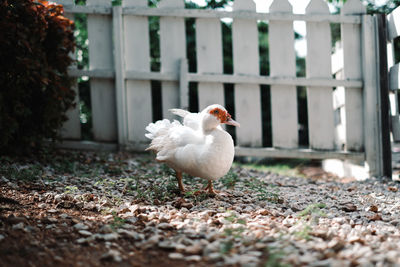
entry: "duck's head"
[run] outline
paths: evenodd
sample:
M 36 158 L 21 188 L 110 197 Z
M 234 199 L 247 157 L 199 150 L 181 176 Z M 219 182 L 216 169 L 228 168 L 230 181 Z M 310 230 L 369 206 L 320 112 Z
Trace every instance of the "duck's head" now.
M 232 125 L 233 126 L 240 127 L 240 124 L 234 120 L 233 120 L 231 116 L 224 107 L 218 104 L 214 104 L 207 107 L 201 112 L 203 115 L 203 129 L 208 130 L 210 130 L 215 128 L 222 124 Z

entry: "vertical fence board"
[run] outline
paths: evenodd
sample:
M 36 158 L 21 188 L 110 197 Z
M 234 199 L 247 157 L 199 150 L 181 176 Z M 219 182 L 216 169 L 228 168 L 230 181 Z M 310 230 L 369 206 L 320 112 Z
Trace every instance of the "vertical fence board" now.
M 92 78 L 90 81 L 92 109 L 93 127 L 93 133 L 95 141 L 113 141 L 117 140 L 117 130 L 116 115 L 115 94 L 114 83 L 112 79 Z M 112 19 L 109 15 L 88 14 L 87 20 L 88 28 L 89 50 L 89 65 L 90 69 L 114 69 L 113 54 Z M 107 0 L 88 0 L 86 5 L 96 5 L 111 6 L 111 1 Z
M 115 75 L 116 106 L 117 115 L 118 137 L 118 144 L 123 145 L 127 143 L 127 108 L 126 104 L 127 101 L 125 77 L 126 77 L 125 67 L 124 50 L 124 32 L 122 10 L 122 6 L 114 6 L 112 10 L 113 22 L 114 55 Z
M 335 144 L 333 99 L 332 88 L 326 87 L 313 86 L 307 88 L 308 115 L 309 119 L 309 136 L 311 149 L 333 149 Z M 330 24 L 327 22 L 306 22 L 307 36 L 307 45 L 306 72 L 307 78 L 331 78 L 331 37 Z M 330 14 L 329 9 L 326 3 L 322 0 L 311 0 L 306 10 L 306 14 Z
M 236 84 L 234 89 L 235 97 L 235 118 L 241 123 L 241 127 L 236 128 L 236 132 L 237 144 L 243 146 L 251 146 L 256 147 L 262 145 L 261 105 L 260 89 L 260 85 Z M 246 74 L 259 75 L 258 34 L 257 21 L 248 19 L 234 19 L 232 27 L 232 37 L 234 74 Z M 233 7 L 235 11 L 242 10 L 255 10 L 255 3 L 251 0 L 236 0 Z
M 222 34 L 221 23 L 219 19 L 200 19 L 202 18 L 196 20 L 196 38 L 197 64 L 197 69 L 198 73 L 213 73 L 222 74 L 223 70 L 222 43 Z M 198 89 L 199 109 L 201 110 L 212 104 L 219 104 L 224 105 L 224 89 L 222 83 L 210 83 L 200 82 L 198 85 Z
M 380 127 L 380 101 L 379 90 L 377 90 L 379 82 L 379 78 L 377 76 L 378 72 L 377 70 L 378 66 L 376 36 L 376 23 L 373 16 L 364 15 L 362 21 L 362 39 L 363 77 L 363 82 L 364 114 L 364 135 L 365 153 L 367 165 L 369 168 L 369 174 L 372 176 L 380 176 L 383 171 L 383 163 Z
M 74 139 L 79 140 L 81 137 L 80 113 L 79 106 L 79 94 L 77 80 L 75 80 L 72 85 L 72 89 L 76 94 L 74 102 L 77 104 L 66 112 L 67 121 L 63 125 L 61 129 L 61 135 L 63 139 Z M 73 0 L 58 0 L 57 2 L 58 4 L 67 5 L 71 6 L 75 4 Z M 69 13 L 65 13 L 66 17 L 74 21 L 74 15 Z M 76 55 L 71 53 L 71 57 L 75 59 Z
M 350 151 L 361 151 L 363 148 L 363 118 L 362 111 L 363 105 L 362 92 L 362 88 L 345 88 L 346 131 L 346 149 Z M 343 78 L 346 79 L 362 79 L 361 58 L 361 25 L 357 24 L 341 24 L 341 31 L 343 46 L 344 59 Z M 366 10 L 362 3 L 358 0 L 350 0 L 346 2 L 341 11 L 341 15 L 362 14 L 366 12 Z
M 181 59 L 186 57 L 185 22 L 183 18 L 169 17 L 160 17 L 160 40 L 161 72 L 168 72 L 179 73 Z M 174 117 L 168 110 L 179 106 L 179 82 L 163 81 L 162 84 L 162 107 L 163 117 L 171 119 Z M 159 8 L 184 8 L 184 0 L 162 0 L 159 4 Z
M 298 146 L 298 138 L 297 94 L 296 86 L 287 85 L 271 85 L 271 101 L 272 135 L 273 147 L 294 148 Z M 269 48 L 271 77 L 296 77 L 296 59 L 294 47 L 294 35 L 293 22 L 289 21 L 277 21 L 271 20 L 269 23 Z M 292 13 L 292 7 L 287 0 L 275 0 L 270 7 L 270 13 Z
M 146 124 L 147 126 L 152 120 L 151 84 L 149 80 L 128 80 L 126 82 L 128 129 L 128 142 L 145 142 L 148 140 L 144 137 Z M 124 15 L 124 22 L 125 50 L 124 52 L 125 66 L 126 69 L 132 71 L 141 71 L 146 72 L 150 71 L 150 51 L 149 30 L 148 17 L 142 16 Z M 147 0 L 123 0 L 123 6 L 147 7 Z
M 400 7 L 398 7 L 390 13 L 387 19 L 388 33 L 388 39 L 391 40 L 392 40 L 397 37 L 400 36 Z

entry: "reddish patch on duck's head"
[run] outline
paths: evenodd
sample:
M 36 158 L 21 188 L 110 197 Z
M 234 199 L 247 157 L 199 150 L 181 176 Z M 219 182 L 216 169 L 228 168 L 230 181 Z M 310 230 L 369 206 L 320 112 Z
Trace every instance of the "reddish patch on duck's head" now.
M 221 123 L 226 123 L 231 117 L 231 115 L 229 113 L 222 109 L 217 107 L 209 111 L 210 114 L 216 117 L 220 120 Z

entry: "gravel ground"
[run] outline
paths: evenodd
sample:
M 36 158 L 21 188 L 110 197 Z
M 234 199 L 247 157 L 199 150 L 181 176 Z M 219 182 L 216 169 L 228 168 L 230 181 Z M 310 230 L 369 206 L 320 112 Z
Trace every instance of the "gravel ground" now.
M 215 183 L 215 189 L 222 191 L 215 197 L 197 191 L 207 183 L 199 178 L 183 177 L 187 192 L 184 196 L 179 194 L 174 176 L 169 168 L 154 161 L 152 155 L 120 154 L 58 151 L 30 159 L 0 158 L 0 266 L 99 266 L 103 265 L 120 266 L 254 266 L 400 266 L 400 200 L 399 183 L 375 178 L 364 181 L 340 180 L 322 172 L 317 177 L 289 177 L 267 172 L 258 171 L 238 166 L 233 167 L 229 174 Z

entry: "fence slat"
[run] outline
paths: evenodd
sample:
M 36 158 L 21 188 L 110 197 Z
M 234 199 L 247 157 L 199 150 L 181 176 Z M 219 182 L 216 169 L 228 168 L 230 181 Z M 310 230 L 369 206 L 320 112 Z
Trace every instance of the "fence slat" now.
M 74 102 L 76 103 L 76 106 L 70 109 L 66 112 L 66 116 L 68 119 L 64 124 L 61 129 L 61 135 L 63 139 L 74 139 L 79 140 L 81 137 L 80 113 L 79 106 L 79 94 L 77 80 L 75 80 L 72 85 L 72 90 L 74 90 L 76 94 Z M 60 0 L 56 2 L 59 4 L 71 6 L 74 5 L 73 0 Z M 65 12 L 65 16 L 70 19 L 74 21 L 74 15 L 70 13 Z M 71 57 L 75 59 L 76 58 L 75 54 L 71 53 Z
M 270 85 L 271 95 L 272 139 L 274 147 L 290 148 L 294 148 L 298 146 L 298 126 L 296 86 L 290 85 Z M 293 23 L 289 21 L 277 21 L 273 20 L 269 22 L 269 48 L 271 77 L 296 77 L 296 61 L 294 46 L 294 34 Z M 287 0 L 275 0 L 270 7 L 271 14 L 276 13 L 292 13 L 292 7 Z
M 236 129 L 236 137 L 238 145 L 247 146 L 261 146 L 262 142 L 261 113 L 260 86 L 248 84 L 236 84 L 234 89 L 235 99 L 235 118 L 241 123 L 241 127 Z M 233 64 L 235 74 L 259 74 L 258 34 L 257 21 L 248 19 L 234 19 L 232 26 Z M 236 0 L 233 7 L 235 11 L 242 10 L 255 10 L 255 3 L 251 0 Z
M 197 73 L 213 73 L 222 74 L 223 70 L 222 43 L 222 38 L 221 23 L 219 19 L 196 19 L 196 40 L 197 62 Z M 224 105 L 224 91 L 223 84 L 221 83 L 200 82 L 198 85 L 198 92 L 199 110 L 203 109 L 209 105 L 214 104 L 219 104 Z
M 376 26 L 375 17 L 363 14 L 362 18 L 363 22 L 362 24 L 363 68 L 364 84 L 363 93 L 364 103 L 363 107 L 364 113 L 364 140 L 366 160 L 369 168 L 369 174 L 372 176 L 382 174 L 383 161 L 381 141 L 380 122 L 380 104 L 379 95 L 377 92 L 379 81 L 377 69 L 379 65 L 377 57 Z
M 112 79 L 94 78 L 90 80 L 92 109 L 93 127 L 93 133 L 95 141 L 117 141 L 117 135 L 116 110 L 114 83 Z M 89 65 L 90 69 L 114 69 L 113 57 L 112 18 L 108 15 L 99 15 L 88 15 L 87 19 L 89 46 Z M 111 6 L 111 1 L 107 0 L 88 0 L 86 5 L 96 5 Z
M 152 120 L 151 84 L 149 80 L 127 80 L 126 83 L 128 135 L 128 141 L 137 143 L 147 141 L 144 135 L 145 133 L 145 128 Z M 130 15 L 124 15 L 123 19 L 124 27 L 124 35 L 125 39 L 124 48 L 125 67 L 127 71 L 150 71 L 149 25 L 147 17 Z M 147 0 L 123 0 L 123 7 L 147 7 Z
M 345 88 L 345 93 L 346 135 L 346 149 L 350 151 L 361 151 L 363 148 L 363 106 L 362 87 L 358 88 Z M 344 79 L 362 79 L 361 46 L 361 25 L 349 24 L 341 24 L 341 31 L 343 46 L 343 54 L 344 66 L 343 71 Z M 365 14 L 366 10 L 360 0 L 350 0 L 346 2 L 341 11 L 341 15 Z
M 392 40 L 397 37 L 400 36 L 400 7 L 397 7 L 396 9 L 391 12 L 387 19 L 388 19 L 388 25 L 387 23 L 388 31 L 388 36 L 389 40 Z
M 333 96 L 331 88 L 319 87 L 307 87 L 308 118 L 309 128 L 309 140 L 311 148 L 316 149 L 334 149 L 334 123 Z M 307 36 L 306 76 L 312 78 L 326 78 L 331 77 L 331 34 L 329 22 L 306 22 Z M 322 0 L 312 0 L 306 9 L 306 14 L 329 14 L 329 9 L 327 4 Z
M 168 72 L 179 73 L 180 67 L 180 61 L 182 58 L 186 58 L 186 44 L 185 23 L 184 18 L 166 17 L 160 17 L 160 46 L 161 68 L 161 72 Z M 162 107 L 163 117 L 171 119 L 175 117 L 167 110 L 173 108 L 179 107 L 179 82 L 163 81 L 162 84 Z M 184 0 L 162 0 L 157 7 L 162 8 L 184 8 Z

